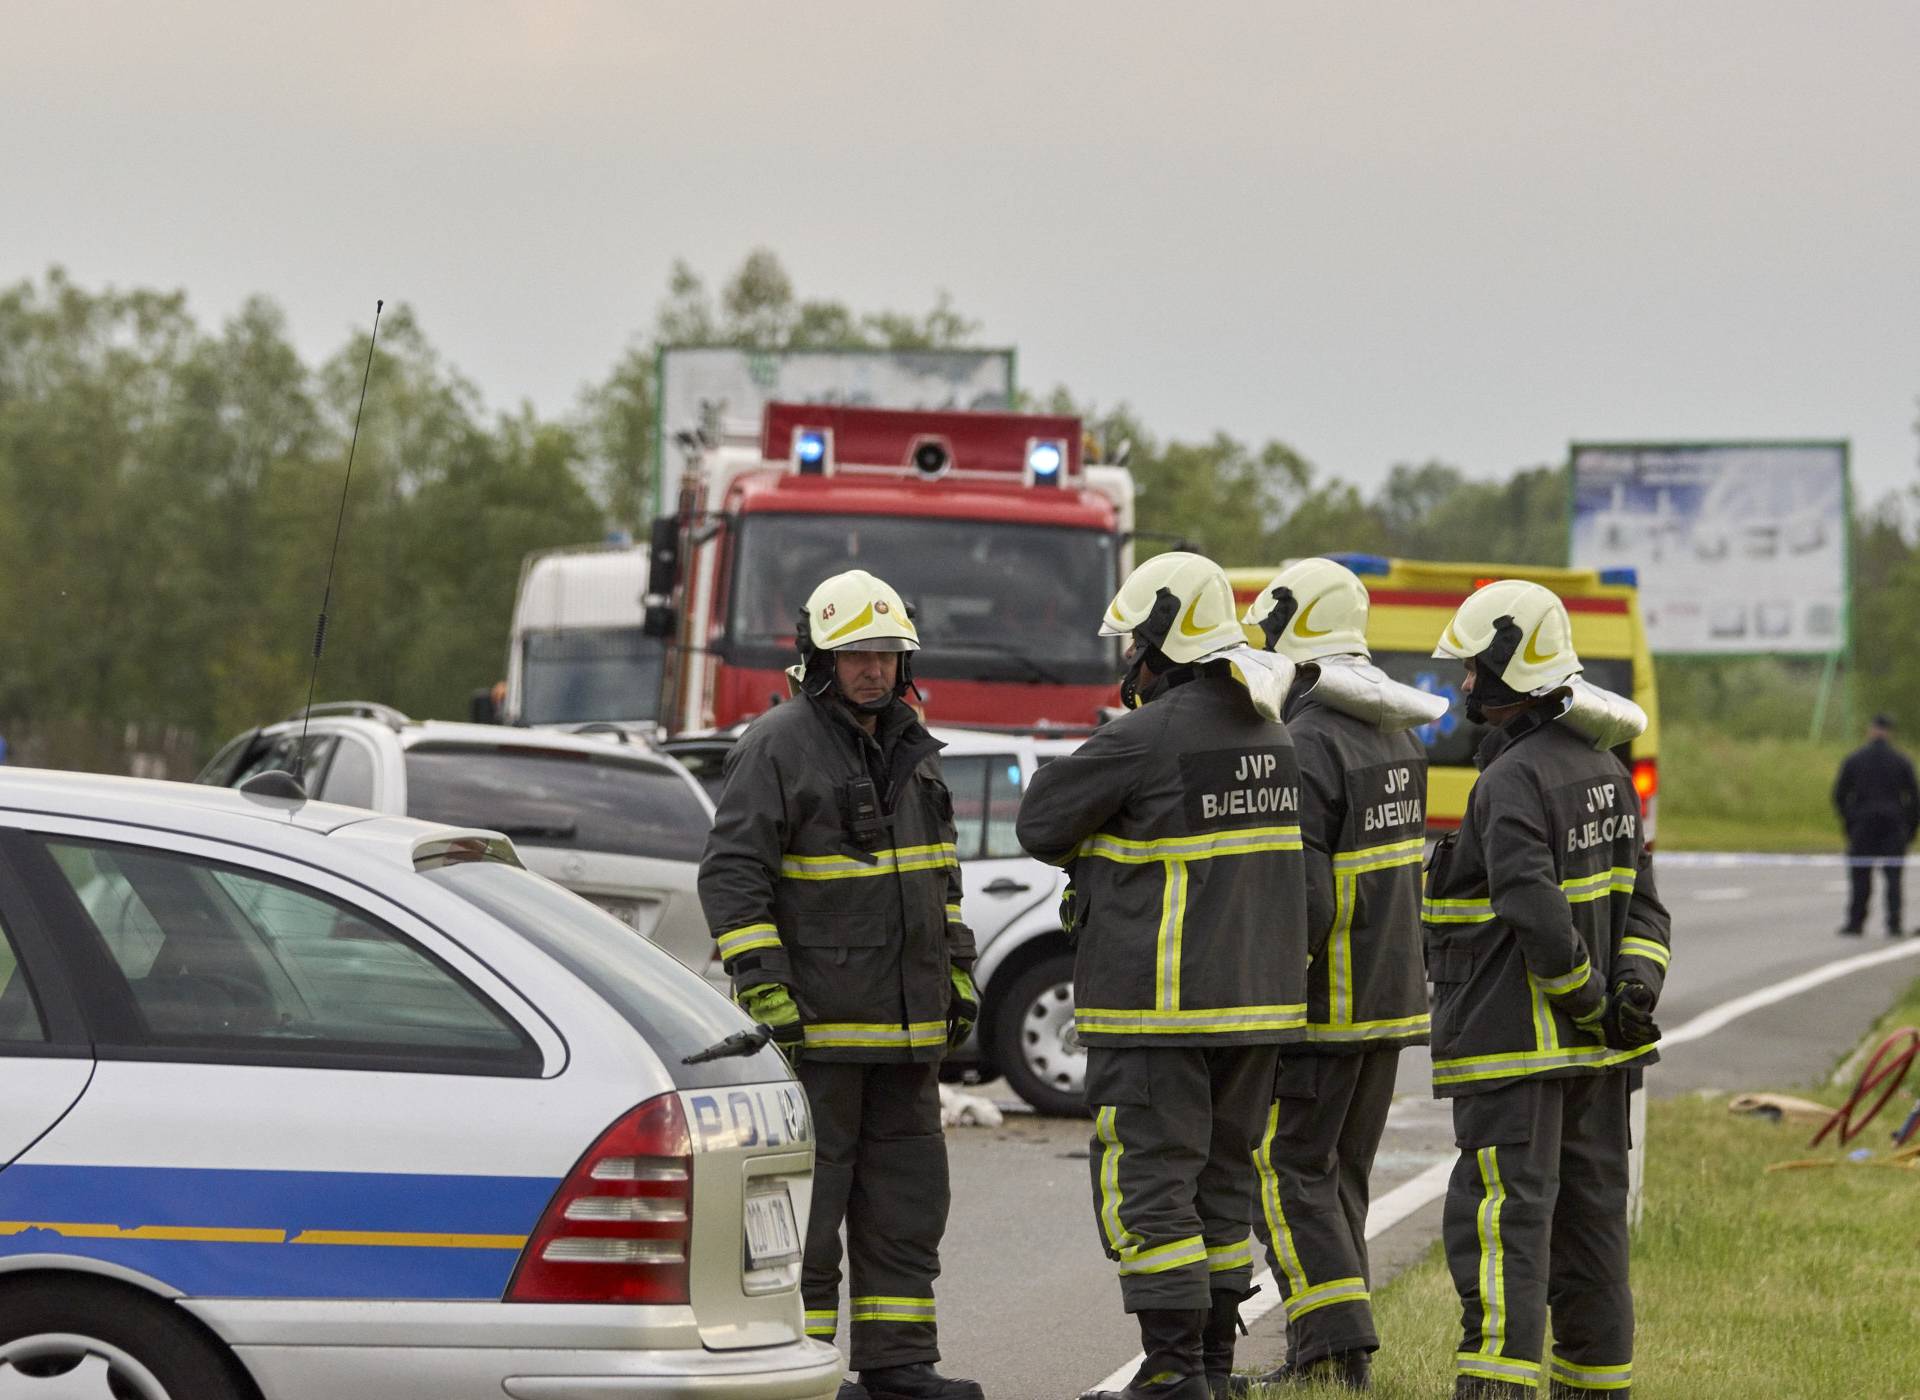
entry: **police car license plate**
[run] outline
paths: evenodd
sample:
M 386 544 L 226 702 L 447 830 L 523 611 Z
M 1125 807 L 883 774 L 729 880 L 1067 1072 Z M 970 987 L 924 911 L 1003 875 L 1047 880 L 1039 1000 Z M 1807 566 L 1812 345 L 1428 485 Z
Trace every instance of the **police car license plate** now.
M 750 1268 L 757 1269 L 772 1267 L 798 1260 L 801 1254 L 796 1219 L 788 1188 L 784 1183 L 768 1187 L 750 1188 L 745 1200 L 745 1228 Z

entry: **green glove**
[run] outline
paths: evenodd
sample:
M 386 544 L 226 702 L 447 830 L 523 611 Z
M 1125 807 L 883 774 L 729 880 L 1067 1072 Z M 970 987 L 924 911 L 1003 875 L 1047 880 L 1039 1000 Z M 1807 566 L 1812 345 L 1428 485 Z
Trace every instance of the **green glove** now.
M 787 986 L 775 983 L 754 985 L 737 994 L 737 1001 L 752 1019 L 769 1029 L 773 1042 L 790 1063 L 797 1061 L 803 1042 L 803 1031 L 798 1009 Z
M 947 1017 L 948 1032 L 947 1043 L 949 1049 L 955 1049 L 967 1038 L 978 1018 L 979 1003 L 976 987 L 969 971 L 954 964 L 950 969 L 950 981 L 953 993 Z
M 1062 892 L 1059 903 L 1059 919 L 1061 927 L 1071 943 L 1077 938 L 1076 924 L 1080 911 L 1076 888 L 1070 878 Z

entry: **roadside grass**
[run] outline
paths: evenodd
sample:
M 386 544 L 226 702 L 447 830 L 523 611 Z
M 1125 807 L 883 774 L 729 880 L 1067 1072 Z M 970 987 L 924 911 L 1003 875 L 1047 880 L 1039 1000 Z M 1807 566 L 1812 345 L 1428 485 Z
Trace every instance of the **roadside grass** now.
M 1644 1219 L 1633 1240 L 1633 1279 L 1637 1318 L 1633 1393 L 1637 1400 L 1892 1400 L 1920 1398 L 1920 1171 L 1859 1164 L 1766 1173 L 1773 1162 L 1840 1156 L 1831 1146 L 1808 1150 L 1814 1126 L 1731 1115 L 1724 1095 L 1651 1101 Z M 1427 1258 L 1393 1280 L 1375 1298 L 1376 1323 L 1384 1345 L 1375 1358 L 1375 1393 L 1382 1400 L 1442 1400 L 1452 1394 L 1452 1354 L 1458 1340 L 1459 1305 L 1437 1244 Z M 1920 1079 L 1911 1076 L 1902 1092 L 1853 1143 L 1883 1162 L 1891 1150 L 1890 1135 L 1920 1092 Z M 1915 982 L 1864 1043 L 1869 1049 L 1892 1028 L 1920 1024 L 1920 982 Z M 1793 1092 L 1836 1106 L 1854 1082 L 1862 1056 L 1854 1054 L 1834 1082 Z M 1330 1386 L 1267 1391 L 1272 1399 L 1351 1394 Z
M 1829 798 L 1834 777 L 1850 746 L 1841 743 L 1775 738 L 1751 738 L 1696 723 L 1675 723 L 1662 726 L 1660 759 L 1661 771 L 1658 843 L 1661 850 L 1837 853 L 1845 847 Z

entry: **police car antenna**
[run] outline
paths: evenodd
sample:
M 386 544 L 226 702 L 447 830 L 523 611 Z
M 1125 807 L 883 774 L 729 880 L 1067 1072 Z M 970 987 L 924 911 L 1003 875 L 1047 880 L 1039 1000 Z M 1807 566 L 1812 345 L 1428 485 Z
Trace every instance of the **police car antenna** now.
M 296 781 L 302 777 L 306 755 L 306 743 L 320 659 L 324 648 L 332 582 L 343 525 L 353 462 L 366 398 L 384 299 L 376 299 L 376 310 L 349 450 L 321 607 L 316 624 L 307 701 L 303 710 L 301 738 L 295 754 L 293 775 Z

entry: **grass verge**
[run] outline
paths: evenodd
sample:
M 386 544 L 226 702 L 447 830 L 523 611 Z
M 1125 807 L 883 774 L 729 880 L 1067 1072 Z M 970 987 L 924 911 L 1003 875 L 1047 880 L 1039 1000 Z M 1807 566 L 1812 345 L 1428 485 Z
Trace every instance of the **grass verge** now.
M 1645 1218 L 1633 1241 L 1633 1278 L 1638 1326 L 1633 1393 L 1637 1400 L 1867 1400 L 1920 1397 L 1920 1171 L 1851 1164 L 1767 1174 L 1769 1163 L 1839 1154 L 1829 1147 L 1808 1151 L 1812 1127 L 1731 1115 L 1724 1096 L 1698 1096 L 1650 1103 Z M 1375 1297 L 1375 1314 L 1384 1349 L 1376 1356 L 1374 1393 L 1382 1400 L 1437 1400 L 1452 1394 L 1452 1354 L 1458 1339 L 1459 1304 L 1437 1245 L 1426 1260 L 1401 1274 Z M 1853 1143 L 1881 1159 L 1920 1086 L 1911 1076 L 1904 1090 Z M 1894 1027 L 1920 1024 L 1920 982 L 1916 982 L 1870 1037 L 1869 1046 Z M 1854 1080 L 1850 1072 L 1842 1085 L 1796 1090 L 1805 1097 L 1837 1105 Z M 1331 1388 L 1293 1389 L 1285 1397 L 1348 1394 Z
M 1775 738 L 1750 738 L 1695 724 L 1674 723 L 1661 728 L 1661 789 L 1658 833 L 1660 849 L 1822 853 L 1843 851 L 1844 842 L 1829 798 L 1834 777 L 1850 746 L 1838 743 Z

